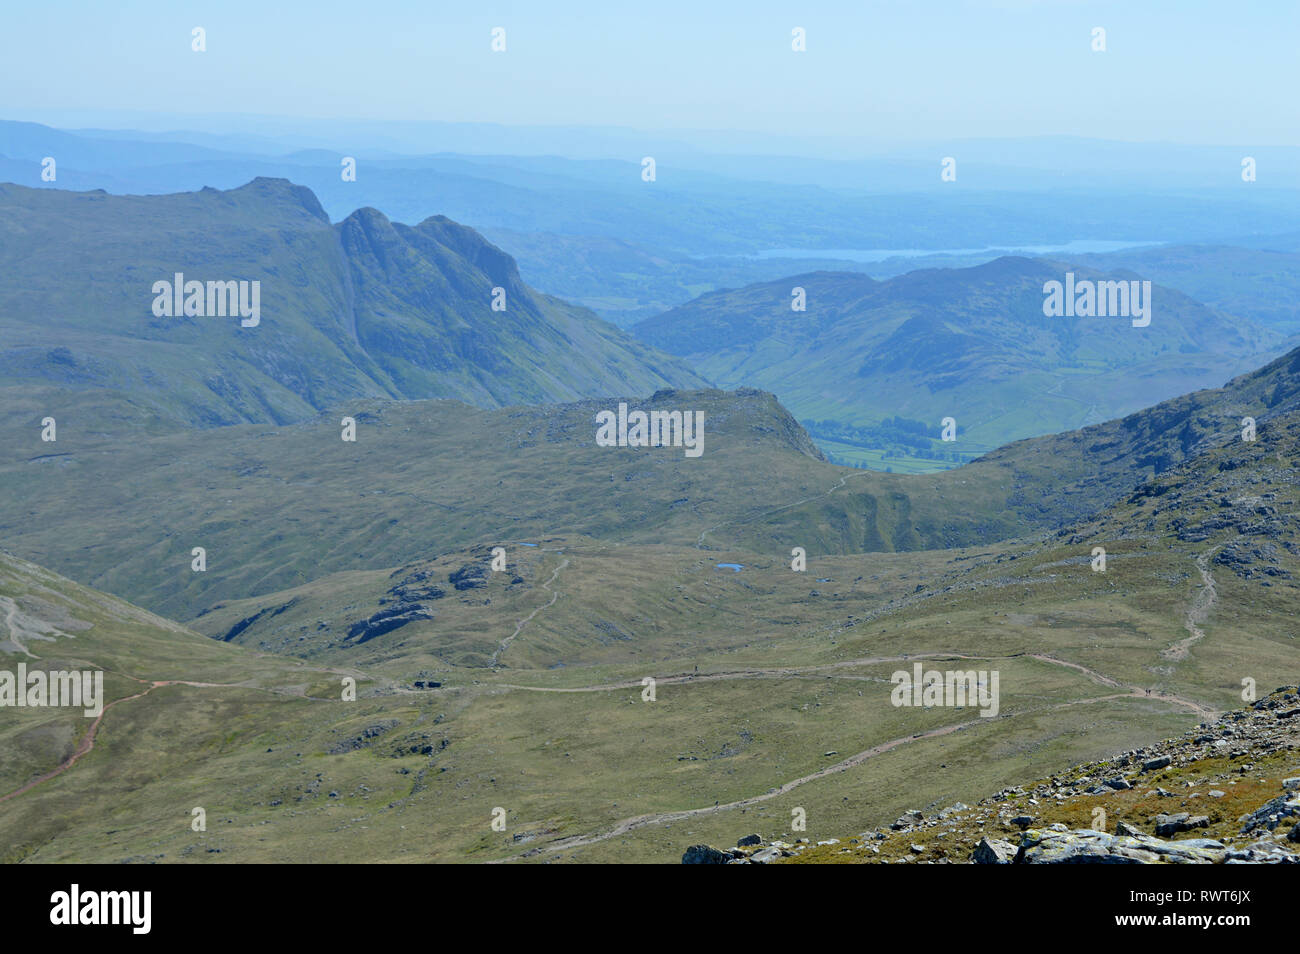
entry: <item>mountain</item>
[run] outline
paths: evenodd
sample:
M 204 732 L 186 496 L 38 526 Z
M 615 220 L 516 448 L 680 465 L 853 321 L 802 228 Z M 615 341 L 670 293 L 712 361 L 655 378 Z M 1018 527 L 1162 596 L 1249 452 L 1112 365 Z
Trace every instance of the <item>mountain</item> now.
M 809 554 L 888 553 L 972 546 L 1068 527 L 1093 516 L 1189 459 L 1240 440 L 1243 417 L 1255 417 L 1261 429 L 1300 408 L 1300 349 L 1219 388 L 1193 393 L 1104 424 L 1013 443 L 960 468 L 924 476 L 848 470 L 826 462 L 806 433 L 772 395 L 754 391 L 660 391 L 650 399 L 622 398 L 633 408 L 703 412 L 704 453 L 692 459 L 679 448 L 597 447 L 594 416 L 616 407 L 620 399 L 488 410 L 448 401 L 352 402 L 300 423 L 275 427 L 250 424 L 199 432 L 176 427 L 142 431 L 134 423 L 50 389 L 14 394 L 0 436 L 11 457 L 0 462 L 0 536 L 29 558 L 175 618 L 192 619 L 217 602 L 255 597 L 307 583 L 331 572 L 392 567 L 490 540 L 528 540 L 551 535 L 582 535 L 624 543 L 743 549 L 776 558 L 801 545 Z M 40 441 L 40 420 L 48 413 L 61 421 L 57 443 Z M 189 572 L 192 547 L 208 548 L 208 572 Z M 342 416 L 357 420 L 357 443 L 340 441 Z
M 375 209 L 362 208 L 333 226 L 311 191 L 282 180 L 258 179 L 236 190 L 125 197 L 0 185 L 0 325 L 5 341 L 0 357 L 0 388 L 29 390 L 43 385 L 123 401 L 149 416 L 201 425 L 302 420 L 333 403 L 356 397 L 453 398 L 484 406 L 565 400 L 704 383 L 679 361 L 639 344 L 586 310 L 535 292 L 521 281 L 514 260 L 470 229 L 437 215 L 411 227 L 392 222 Z M 210 305 L 213 282 L 246 282 L 248 317 L 178 316 L 159 306 L 158 282 L 172 283 L 176 274 L 205 284 Z M 259 283 L 259 313 L 252 316 L 253 282 Z
M 1300 449 L 1300 350 L 1231 383 L 1078 432 L 1022 441 L 962 468 L 931 475 L 890 475 L 831 466 L 770 393 L 663 390 L 643 406 L 705 411 L 704 451 L 596 447 L 593 418 L 608 402 L 482 410 L 452 401 L 354 402 L 358 443 L 339 441 L 338 409 L 297 424 L 141 430 L 47 389 L 19 396 L 0 426 L 0 539 L 191 623 L 174 624 L 13 557 L 0 557 L 0 669 L 59 662 L 104 670 L 111 706 L 97 724 L 77 712 L 20 709 L 0 727 L 5 861 L 676 861 L 695 844 L 731 844 L 740 832 L 792 841 L 791 815 L 805 815 L 810 842 L 889 825 L 914 808 L 928 820 L 958 800 L 1005 794 L 984 821 L 1002 836 L 1002 807 L 1075 823 L 1097 803 L 1146 832 L 1149 806 L 1126 793 L 1025 807 L 1039 780 L 1079 790 L 1084 766 L 1162 744 L 1238 703 L 1244 679 L 1293 683 L 1298 553 L 1293 472 Z M 998 713 L 987 719 L 969 708 L 892 706 L 891 673 L 917 664 L 1000 673 Z M 1214 831 L 1281 796 L 1264 788 L 1297 773 L 1286 750 L 1260 751 L 1253 775 L 1220 781 L 1232 752 L 1170 777 L 1229 792 Z M 37 408 L 53 406 L 68 425 L 53 445 L 39 441 Z M 922 851 L 969 844 L 917 823 Z M 1257 417 L 1257 441 L 1240 439 L 1243 414 Z M 807 572 L 791 569 L 794 546 L 807 549 Z M 206 571 L 191 568 L 194 545 L 207 548 Z M 194 807 L 206 810 L 207 831 L 189 827 Z M 345 677 L 358 680 L 355 702 L 340 696 Z M 506 831 L 488 825 L 498 806 L 506 811 Z M 493 546 L 505 548 L 505 570 L 493 570 Z
M 1295 236 L 1278 236 L 1276 246 L 1244 247 L 1220 245 L 1179 245 L 1079 255 L 1078 263 L 1104 270 L 1127 269 L 1166 286 L 1174 288 L 1211 307 L 1255 322 L 1265 327 L 1290 335 L 1300 332 L 1300 257 L 1294 246 Z
M 878 435 L 856 433 L 892 420 L 915 429 L 923 438 L 920 457 L 967 459 L 1015 439 L 1097 423 L 1194 389 L 1212 386 L 1280 351 L 1280 334 L 1204 306 L 1175 290 L 1151 286 L 1152 316 L 1148 327 L 1133 327 L 1129 318 L 1044 317 L 1044 284 L 1074 273 L 1078 281 L 1137 280 L 1136 273 L 1103 273 L 1047 261 L 1007 256 L 973 268 L 923 270 L 880 281 L 855 273 L 814 273 L 710 294 L 633 326 L 640 339 L 684 358 L 721 386 L 751 386 L 773 391 L 836 458 L 858 459 L 840 449 L 880 447 Z M 956 419 L 957 442 L 939 444 L 942 418 Z M 793 289 L 804 288 L 807 311 L 792 310 Z M 865 458 L 881 469 L 891 461 L 877 456 Z

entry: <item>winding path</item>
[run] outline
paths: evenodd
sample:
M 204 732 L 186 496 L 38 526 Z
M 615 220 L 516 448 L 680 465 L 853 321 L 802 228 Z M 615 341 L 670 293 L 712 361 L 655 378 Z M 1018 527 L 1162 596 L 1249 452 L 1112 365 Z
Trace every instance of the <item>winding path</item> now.
M 608 840 L 641 828 L 751 806 L 782 796 L 805 784 L 844 772 L 897 747 L 914 741 L 939 737 L 983 723 L 1013 718 L 1019 715 L 1058 710 L 1069 707 L 1125 698 L 1145 697 L 1145 691 L 1135 689 L 1130 692 L 1070 701 L 990 718 L 979 718 L 894 739 L 879 744 L 825 768 L 787 782 L 762 794 L 719 805 L 670 812 L 646 814 L 623 819 L 610 828 L 599 832 L 572 836 L 511 856 L 489 862 L 496 864 L 587 846 Z
M 1216 546 L 1197 557 L 1195 563 L 1202 579 L 1202 587 L 1193 599 L 1187 611 L 1184 626 L 1190 635 L 1162 651 L 1161 656 L 1169 660 L 1178 661 L 1187 658 L 1191 646 L 1205 637 L 1205 633 L 1200 627 L 1208 618 L 1217 601 L 1217 593 L 1214 579 L 1208 565 L 1208 560 L 1218 547 Z
M 502 640 L 499 646 L 490 659 L 491 666 L 495 668 L 498 664 L 500 657 L 519 634 L 527 623 L 533 619 L 539 612 L 552 606 L 560 596 L 559 592 L 551 589 L 551 585 L 557 578 L 560 572 L 570 564 L 567 556 L 560 563 L 547 581 L 541 584 L 543 588 L 552 593 L 551 601 L 534 609 L 527 617 L 519 621 L 512 635 Z

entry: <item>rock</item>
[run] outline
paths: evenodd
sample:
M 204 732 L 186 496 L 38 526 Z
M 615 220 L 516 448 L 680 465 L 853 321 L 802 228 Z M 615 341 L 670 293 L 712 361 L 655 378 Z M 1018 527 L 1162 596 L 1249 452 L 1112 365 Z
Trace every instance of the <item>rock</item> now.
M 909 828 L 921 822 L 924 817 L 921 811 L 917 810 L 909 810 L 902 815 L 890 828 L 897 831 Z
M 1269 801 L 1247 817 L 1241 833 L 1246 834 L 1262 828 L 1272 831 L 1283 821 L 1295 817 L 1300 817 L 1300 796 L 1285 794 Z
M 770 863 L 780 857 L 782 853 L 780 849 L 769 847 L 756 852 L 750 856 L 750 862 L 760 864 L 765 864 Z
M 701 844 L 688 847 L 682 858 L 682 864 L 728 864 L 731 860 L 730 855 L 709 845 Z
M 1166 755 L 1149 760 L 1143 763 L 1143 771 L 1155 771 L 1169 766 L 1172 760 L 1171 757 Z
M 1300 791 L 1300 777 L 1293 777 L 1282 780 L 1282 784 L 1284 791 Z
M 1123 836 L 1140 837 L 1145 836 L 1145 833 L 1131 825 L 1121 821 L 1116 824 L 1115 834 Z
M 459 591 L 486 587 L 488 582 L 489 570 L 487 566 L 478 563 L 464 564 L 457 570 L 449 574 L 448 580 Z
M 1270 841 L 1260 840 L 1245 847 L 1228 851 L 1224 864 L 1300 864 L 1300 854 L 1293 853 L 1282 846 Z
M 1157 816 L 1155 827 L 1156 835 L 1165 836 L 1172 835 L 1184 830 L 1190 816 L 1186 812 L 1176 814 L 1161 814 Z
M 1208 792 L 1209 797 L 1214 798 L 1220 798 L 1225 797 L 1226 794 L 1227 793 L 1221 790 L 1213 789 Z
M 1011 864 L 1016 855 L 1017 851 L 1016 846 L 1007 841 L 991 839 L 984 836 L 974 850 L 971 856 L 972 863 L 979 864 Z
M 366 619 L 350 624 L 347 634 L 347 640 L 354 640 L 359 644 L 392 631 L 414 621 L 434 619 L 434 614 L 426 608 L 418 604 L 401 603 L 388 609 L 381 610 Z
M 761 844 L 762 840 L 761 836 L 757 834 L 751 834 L 740 838 L 737 843 L 737 847 L 747 847 Z
M 1014 864 L 1216 864 L 1224 861 L 1228 849 L 1221 843 L 1210 839 L 1191 839 L 1180 841 L 1167 841 L 1151 836 L 1123 836 L 1083 829 L 1063 833 L 1035 830 L 1026 831 Z
M 1034 816 L 1028 815 L 1019 815 L 1010 819 L 1010 823 L 1019 827 L 1023 830 L 1028 828 L 1034 821 Z
M 1120 777 L 1107 780 L 1104 784 L 1114 790 L 1127 790 L 1133 787 L 1126 779 Z

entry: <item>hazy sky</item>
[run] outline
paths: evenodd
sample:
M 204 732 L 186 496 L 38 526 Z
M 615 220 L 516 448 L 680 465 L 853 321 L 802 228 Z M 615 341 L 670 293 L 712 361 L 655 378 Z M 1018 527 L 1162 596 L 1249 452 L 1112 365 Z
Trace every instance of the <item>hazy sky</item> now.
M 0 118 L 62 108 L 544 124 L 620 125 L 648 129 L 737 129 L 796 136 L 899 140 L 1063 134 L 1101 138 L 1225 144 L 1300 144 L 1300 115 L 1296 94 L 1300 53 L 1300 3 L 1295 0 L 1121 0 L 910 0 L 835 2 L 672 0 L 569 2 L 413 0 L 279 2 L 234 0 L 206 3 L 65 0 L 60 3 L 7 3 L 0 35 Z M 206 28 L 207 52 L 191 51 L 191 29 Z M 491 29 L 506 29 L 506 53 L 491 52 Z M 791 51 L 792 28 L 806 29 L 807 52 Z M 1092 29 L 1105 27 L 1107 51 L 1092 52 Z

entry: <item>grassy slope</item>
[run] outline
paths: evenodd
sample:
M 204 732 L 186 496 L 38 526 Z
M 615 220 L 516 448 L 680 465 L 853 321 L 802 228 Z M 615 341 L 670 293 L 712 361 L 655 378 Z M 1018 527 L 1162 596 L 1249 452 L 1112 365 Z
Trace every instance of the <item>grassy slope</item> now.
M 449 402 L 356 403 L 306 423 L 278 428 L 250 425 L 204 431 L 164 431 L 151 438 L 120 439 L 130 419 L 56 391 L 8 393 L 13 413 L 0 428 L 10 458 L 0 466 L 0 534 L 24 556 L 172 616 L 189 619 L 217 601 L 247 598 L 309 582 L 328 572 L 359 567 L 390 567 L 469 544 L 576 533 L 611 541 L 742 548 L 783 560 L 796 545 L 813 554 L 896 551 L 972 545 L 1077 522 L 1202 450 L 1236 440 L 1245 414 L 1264 420 L 1300 407 L 1300 351 L 1216 390 L 1198 392 L 1103 425 L 1013 444 L 960 469 L 930 476 L 851 471 L 821 462 L 806 435 L 771 396 L 758 392 L 669 392 L 639 406 L 705 411 L 705 453 L 694 459 L 671 447 L 643 450 L 594 447 L 594 414 L 614 402 L 484 411 Z M 56 444 L 39 441 L 41 414 L 54 413 L 62 423 Z M 343 413 L 359 417 L 357 443 L 341 442 L 337 422 Z M 207 547 L 210 570 L 200 575 L 188 570 L 192 546 Z

